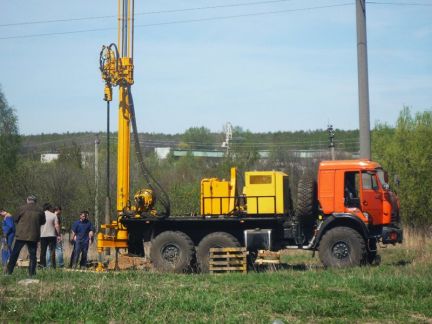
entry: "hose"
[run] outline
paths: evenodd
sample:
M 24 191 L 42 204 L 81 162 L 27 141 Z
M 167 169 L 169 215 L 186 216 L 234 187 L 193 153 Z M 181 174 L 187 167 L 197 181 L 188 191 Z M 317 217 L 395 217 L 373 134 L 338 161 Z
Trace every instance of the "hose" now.
M 163 219 L 170 216 L 170 203 L 169 196 L 157 180 L 153 176 L 145 164 L 139 143 L 139 139 L 135 115 L 133 98 L 131 91 L 131 86 L 124 80 L 123 80 L 115 84 L 126 88 L 126 90 L 129 102 L 129 110 L 131 119 L 137 159 L 142 175 L 147 183 L 147 185 L 153 192 L 155 200 L 159 200 L 164 208 L 164 212 L 155 214 L 157 218 Z M 109 72 L 105 71 L 105 64 L 112 59 L 111 54 L 112 50 L 114 52 L 115 68 L 116 72 L 119 72 L 119 65 L 121 62 L 119 59 L 119 54 L 117 46 L 114 42 L 107 46 L 103 46 L 99 58 L 100 69 L 107 84 L 110 88 L 112 81 Z
M 134 108 L 134 104 L 130 84 L 127 87 L 127 93 L 129 101 L 129 107 L 131 119 L 133 133 L 135 146 L 135 150 L 137 159 L 142 175 L 146 181 L 148 186 L 154 193 L 156 199 L 158 199 L 165 209 L 163 213 L 157 214 L 156 215 L 157 218 L 162 219 L 166 218 L 170 216 L 170 203 L 169 196 L 157 180 L 153 176 L 150 172 L 146 165 L 145 165 L 139 141 L 138 131 L 137 128 Z

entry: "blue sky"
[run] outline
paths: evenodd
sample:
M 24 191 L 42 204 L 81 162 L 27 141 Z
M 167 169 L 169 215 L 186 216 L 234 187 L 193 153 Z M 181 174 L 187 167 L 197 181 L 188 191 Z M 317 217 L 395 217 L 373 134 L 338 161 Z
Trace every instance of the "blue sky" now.
M 204 126 L 219 132 L 226 122 L 257 132 L 301 130 L 324 128 L 330 123 L 341 129 L 358 129 L 357 63 L 355 17 L 355 1 L 331 0 L 288 0 L 253 5 L 136 16 L 136 26 L 168 22 L 344 4 L 336 7 L 188 23 L 137 27 L 135 31 L 135 83 L 133 90 L 139 131 L 144 132 L 178 133 L 194 126 Z M 103 100 L 103 85 L 98 68 L 98 55 L 102 45 L 117 41 L 116 18 L 109 18 L 41 24 L 26 24 L 0 27 L 0 84 L 9 102 L 17 111 L 21 134 L 87 131 L 105 131 L 106 106 Z M 367 9 L 370 104 L 372 126 L 378 121 L 393 124 L 404 104 L 410 106 L 414 112 L 432 109 L 432 6 L 387 5 L 369 3 Z M 47 20 L 117 15 L 117 0 L 34 1 L 0 1 L 0 24 Z M 148 0 L 136 2 L 136 13 L 155 11 L 257 2 L 252 0 L 190 0 L 186 1 Z M 25 38 L 4 38 L 19 36 L 93 29 L 112 28 L 112 30 Z M 116 101 L 113 101 L 111 129 L 116 130 Z M 415 3 L 411 1 L 395 0 L 390 3 Z M 432 5 L 432 1 L 423 0 L 414 2 Z

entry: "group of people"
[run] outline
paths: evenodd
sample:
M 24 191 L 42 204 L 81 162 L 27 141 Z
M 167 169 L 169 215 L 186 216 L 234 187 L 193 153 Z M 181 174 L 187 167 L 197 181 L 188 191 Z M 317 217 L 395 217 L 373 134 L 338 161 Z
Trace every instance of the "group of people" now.
M 42 210 L 37 204 L 37 198 L 33 194 L 27 197 L 27 203 L 20 207 L 15 214 L 12 215 L 3 209 L 0 209 L 0 214 L 3 218 L 2 225 L 2 265 L 6 274 L 12 274 L 16 265 L 21 250 L 26 244 L 29 255 L 29 275 L 32 276 L 36 274 L 37 260 L 36 256 L 38 244 L 40 240 L 40 256 L 39 263 L 42 268 L 50 267 L 64 267 L 63 254 L 63 238 L 61 232 L 61 218 L 62 210 L 60 206 L 54 207 L 48 203 L 44 204 Z M 89 214 L 88 211 L 82 211 L 78 220 L 74 222 L 71 229 L 72 233 L 71 243 L 73 244 L 73 248 L 70 260 L 70 267 L 75 268 L 79 265 L 81 267 L 86 267 L 89 244 L 93 242 L 95 229 L 88 218 Z

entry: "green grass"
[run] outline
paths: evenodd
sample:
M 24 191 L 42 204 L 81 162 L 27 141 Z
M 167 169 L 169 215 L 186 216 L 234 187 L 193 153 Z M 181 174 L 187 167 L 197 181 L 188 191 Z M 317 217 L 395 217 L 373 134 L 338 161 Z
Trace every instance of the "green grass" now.
M 430 322 L 432 318 L 432 272 L 431 247 L 426 249 L 391 248 L 382 251 L 383 261 L 380 266 L 337 270 L 326 270 L 318 266 L 317 258 L 311 259 L 309 254 L 295 252 L 284 257 L 288 265 L 286 269 L 275 272 L 266 272 L 243 274 L 203 275 L 180 275 L 133 271 L 114 273 L 73 272 L 48 270 L 38 272 L 37 277 L 41 283 L 26 287 L 16 284 L 20 280 L 26 278 L 26 269 L 17 269 L 13 276 L 0 277 L 0 322 L 14 321 L 25 322 L 229 322 L 269 323 L 277 319 L 287 322 Z

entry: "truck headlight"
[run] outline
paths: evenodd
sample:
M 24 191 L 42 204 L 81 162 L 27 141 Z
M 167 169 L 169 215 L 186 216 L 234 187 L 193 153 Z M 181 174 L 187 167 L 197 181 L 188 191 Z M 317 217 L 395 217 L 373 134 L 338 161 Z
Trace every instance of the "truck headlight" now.
M 367 212 L 363 212 L 363 214 L 366 218 L 369 223 L 370 220 L 370 216 Z

